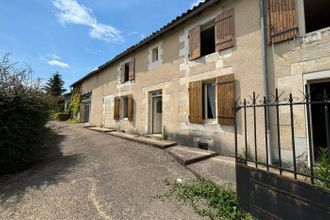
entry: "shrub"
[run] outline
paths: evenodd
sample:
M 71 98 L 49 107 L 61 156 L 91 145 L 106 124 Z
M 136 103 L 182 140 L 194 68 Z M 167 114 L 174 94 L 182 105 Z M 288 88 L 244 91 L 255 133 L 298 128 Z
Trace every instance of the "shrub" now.
M 41 91 L 39 81 L 33 81 L 30 79 L 31 71 L 30 69 L 16 69 L 14 65 L 9 63 L 9 55 L 5 55 L 0 62 L 0 174 L 12 173 L 25 168 L 36 160 L 39 152 L 40 152 L 40 142 L 43 138 L 47 130 L 45 126 L 49 118 L 47 97 Z
M 57 112 L 59 113 L 55 113 L 53 116 L 53 120 L 54 119 L 58 121 L 66 121 L 70 118 L 70 114 L 65 112 Z
M 330 160 L 328 156 L 328 148 L 320 148 L 317 154 L 317 156 L 316 160 L 317 160 L 319 164 L 316 166 L 315 171 L 315 175 L 319 177 L 328 181 L 328 182 L 320 180 L 316 180 L 316 184 L 321 187 L 328 188 L 330 188 Z

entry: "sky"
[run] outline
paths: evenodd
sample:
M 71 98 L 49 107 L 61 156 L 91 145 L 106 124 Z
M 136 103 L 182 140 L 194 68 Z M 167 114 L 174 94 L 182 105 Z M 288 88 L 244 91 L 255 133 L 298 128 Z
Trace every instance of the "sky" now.
M 198 4 L 202 0 L 0 0 L 0 56 L 10 52 L 12 62 L 19 62 L 30 66 L 33 71 L 33 78 L 40 78 L 45 82 L 56 70 L 61 74 L 67 90 L 71 84 L 134 44 L 138 42 L 151 33 L 157 30 L 194 5 Z

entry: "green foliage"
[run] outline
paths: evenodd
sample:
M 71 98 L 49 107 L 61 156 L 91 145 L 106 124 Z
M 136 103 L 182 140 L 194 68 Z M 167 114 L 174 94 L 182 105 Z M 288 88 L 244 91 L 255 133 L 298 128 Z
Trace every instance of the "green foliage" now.
M 59 113 L 54 113 L 53 118 L 58 121 L 66 121 L 70 118 L 70 114 L 65 112 L 57 112 Z
M 68 122 L 73 124 L 78 123 L 80 123 L 80 120 L 76 118 L 72 118 L 68 120 Z
M 80 86 L 77 86 L 76 88 L 75 86 L 72 92 L 70 104 L 69 109 L 71 110 L 69 110 L 72 114 L 72 115 L 74 118 L 77 117 L 78 114 L 80 110 L 81 93 L 81 89 Z
M 25 168 L 36 160 L 39 152 L 40 152 L 40 142 L 42 141 L 47 130 L 45 127 L 49 117 L 49 113 L 48 99 L 41 90 L 39 82 L 35 82 L 30 79 L 31 73 L 31 69 L 16 69 L 14 64 L 9 63 L 9 55 L 5 55 L 0 64 L 0 174 L 12 173 Z
M 243 212 L 238 206 L 235 192 L 228 186 L 224 186 L 220 187 L 210 181 L 195 181 L 190 184 L 186 183 L 171 183 L 167 181 L 169 188 L 168 192 L 158 195 L 153 198 L 163 200 L 164 202 L 166 198 L 172 197 L 174 194 L 178 200 L 188 204 L 201 216 L 205 217 L 206 216 L 212 219 L 253 219 L 249 214 Z
M 167 130 L 165 126 L 163 126 L 163 131 L 162 136 L 163 140 L 167 140 L 168 138 Z
M 314 173 L 315 171 L 315 175 L 321 178 L 329 181 L 329 182 L 318 180 L 315 181 L 316 184 L 322 187 L 326 188 L 330 188 L 330 183 L 329 185 L 330 179 L 330 161 L 328 155 L 328 148 L 320 148 L 320 149 L 317 154 L 316 161 L 317 159 L 318 164 L 315 168 Z
M 242 150 L 242 151 L 239 156 L 240 158 L 244 158 L 248 160 L 253 160 L 253 158 L 250 145 L 247 145 L 247 152 L 244 147 Z

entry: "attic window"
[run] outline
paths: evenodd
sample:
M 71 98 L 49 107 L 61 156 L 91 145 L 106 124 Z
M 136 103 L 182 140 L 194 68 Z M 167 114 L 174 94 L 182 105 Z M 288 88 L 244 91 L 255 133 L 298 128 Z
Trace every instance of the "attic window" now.
M 156 47 L 152 49 L 152 62 L 154 62 L 158 61 L 159 57 L 159 54 L 158 47 Z
M 319 30 L 330 26 L 330 15 L 329 17 L 330 7 L 329 0 L 304 0 L 304 4 L 305 18 L 306 33 L 307 33 Z
M 201 30 L 201 56 L 207 55 L 215 52 L 215 27 L 216 26 L 212 25 Z

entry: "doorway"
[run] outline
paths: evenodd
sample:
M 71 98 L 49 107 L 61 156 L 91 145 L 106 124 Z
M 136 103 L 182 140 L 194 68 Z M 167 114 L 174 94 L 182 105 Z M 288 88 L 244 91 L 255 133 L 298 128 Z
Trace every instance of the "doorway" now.
M 161 91 L 151 92 L 151 128 L 153 134 L 158 134 L 162 133 L 162 113 L 163 109 L 162 100 L 162 93 Z
M 83 103 L 81 106 L 81 122 L 84 123 L 88 123 L 90 122 L 90 118 L 91 104 L 90 102 L 85 102 L 87 103 Z
M 315 160 L 320 149 L 321 148 L 326 148 L 329 144 L 329 134 L 327 134 L 327 129 L 330 129 L 330 115 L 329 110 L 330 104 L 327 108 L 324 102 L 324 97 L 330 97 L 330 81 L 325 82 L 321 82 L 309 83 L 309 91 L 312 104 L 310 108 L 311 123 L 311 127 L 313 150 L 314 151 L 313 155 Z M 318 103 L 320 104 L 315 104 Z

